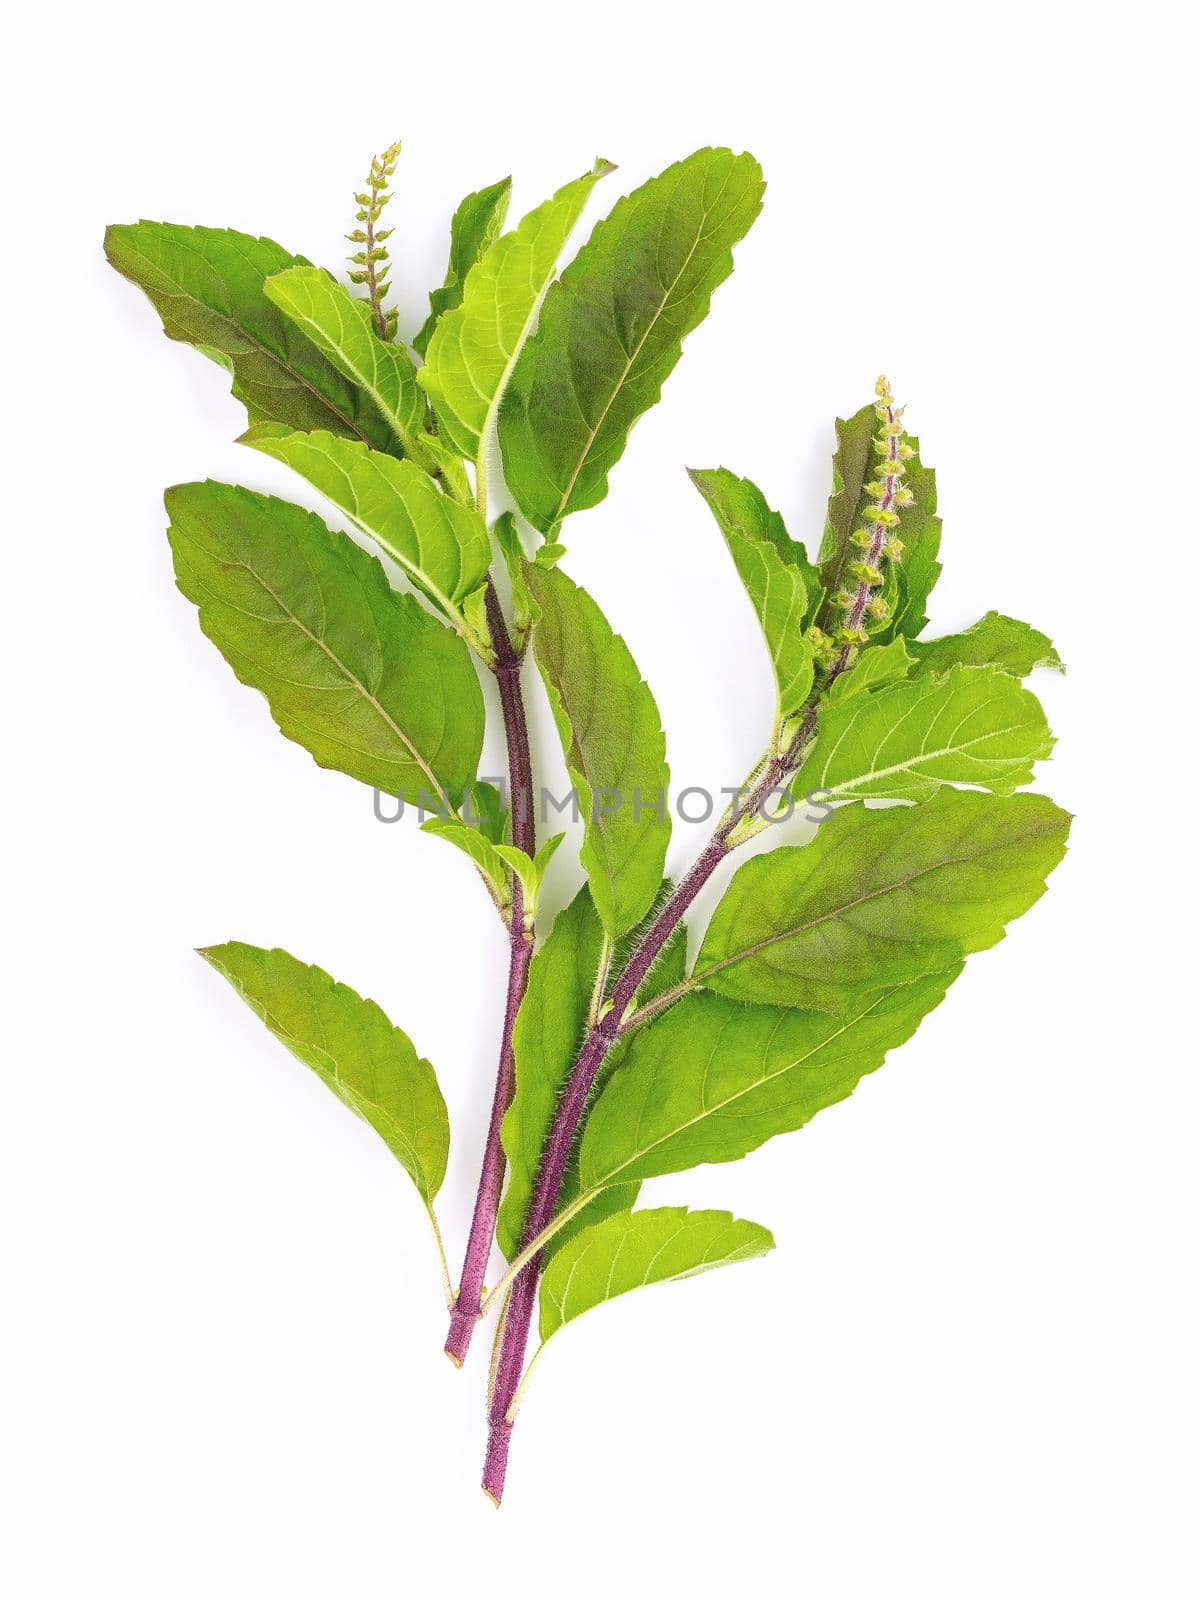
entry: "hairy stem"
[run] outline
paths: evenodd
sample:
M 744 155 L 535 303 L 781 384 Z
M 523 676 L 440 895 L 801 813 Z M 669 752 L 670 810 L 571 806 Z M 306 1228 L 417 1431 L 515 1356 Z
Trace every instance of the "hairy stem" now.
M 509 928 L 509 972 L 497 1075 L 478 1187 L 456 1300 L 453 1306 L 445 1349 L 451 1360 L 461 1366 L 467 1352 L 475 1323 L 479 1320 L 484 1278 L 492 1244 L 505 1168 L 505 1159 L 500 1135 L 502 1120 L 513 1095 L 515 1071 L 512 1037 L 516 1016 L 525 992 L 533 946 L 533 931 L 525 927 L 523 890 L 514 873 Z M 494 672 L 500 694 L 507 747 L 513 844 L 532 857 L 536 845 L 531 761 L 526 717 L 520 682 L 521 658 L 514 649 L 494 586 L 489 578 L 485 598 L 488 621 L 495 652 Z
M 615 982 L 606 1013 L 589 1028 L 561 1098 L 542 1157 L 522 1232 L 521 1249 L 527 1250 L 551 1222 L 567 1163 L 595 1076 L 619 1032 L 634 997 L 660 951 L 701 889 L 736 844 L 732 837 L 741 821 L 754 813 L 793 772 L 816 725 L 816 707 L 811 706 L 786 750 L 763 766 L 744 803 L 732 809 L 714 832 L 701 854 L 644 933 Z M 512 1426 L 512 1412 L 519 1387 L 540 1272 L 541 1251 L 531 1256 L 512 1282 L 497 1356 L 488 1417 L 488 1443 L 483 1476 L 484 1491 L 498 1504 L 502 1498 Z

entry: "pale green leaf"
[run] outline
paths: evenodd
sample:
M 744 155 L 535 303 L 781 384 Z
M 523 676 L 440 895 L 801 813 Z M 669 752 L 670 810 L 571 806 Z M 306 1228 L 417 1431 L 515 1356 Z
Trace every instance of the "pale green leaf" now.
M 323 432 L 308 434 L 289 432 L 276 425 L 261 425 L 244 434 L 240 441 L 287 464 L 329 499 L 385 552 L 428 599 L 482 650 L 486 646 L 467 625 L 462 603 L 484 583 L 493 553 L 485 522 L 472 507 L 461 504 L 442 492 L 420 466 L 369 450 L 358 441 L 345 440 Z
M 910 645 L 919 671 L 925 673 L 942 673 L 957 664 L 976 665 L 995 665 L 1016 676 L 1023 677 L 1040 667 L 1064 671 L 1063 663 L 1048 636 L 1027 624 L 991 610 L 976 623 L 962 632 L 927 641 L 917 640 Z
M 847 1097 L 862 1077 L 881 1066 L 887 1054 L 910 1038 L 925 1015 L 939 1004 L 962 963 L 941 972 L 860 997 L 842 1018 L 796 1008 L 743 1004 L 709 992 L 690 995 L 633 1035 L 624 1064 L 596 1101 L 585 1130 L 580 1157 L 581 1190 L 620 1185 L 705 1164 L 737 1160 L 775 1136 L 799 1129 L 822 1109 Z
M 602 923 L 613 938 L 640 920 L 659 888 L 670 831 L 667 792 L 669 776 L 658 708 L 623 639 L 614 634 L 594 600 L 559 570 L 545 570 L 530 564 L 525 578 L 539 613 L 533 636 L 535 657 L 547 691 L 584 822 L 584 841 L 580 855 Z
M 536 319 L 537 313 L 561 252 L 597 180 L 612 170 L 611 164 L 598 160 L 591 172 L 563 186 L 549 200 L 522 219 L 515 230 L 496 239 L 467 274 L 460 304 L 441 317 L 431 337 L 419 378 L 434 407 L 441 430 L 465 458 L 475 459 L 486 441 L 511 372 Z
M 873 645 L 860 650 L 854 663 L 834 680 L 825 697 L 828 705 L 833 706 L 858 693 L 874 690 L 906 678 L 912 670 L 915 663 L 907 641 L 901 636 L 885 644 Z
M 810 566 L 802 546 L 791 540 L 778 514 L 770 509 L 760 491 L 749 479 L 738 479 L 725 468 L 690 471 L 690 478 L 710 505 L 758 618 L 776 679 L 778 723 L 805 703 L 812 687 L 814 673 L 812 649 L 804 634 L 809 621 L 819 604 L 822 592 L 818 572 Z
M 724 1211 L 691 1211 L 679 1206 L 619 1214 L 584 1229 L 557 1251 L 544 1271 L 539 1292 L 539 1334 L 543 1343 L 568 1322 L 610 1299 L 644 1286 L 691 1277 L 714 1268 L 761 1256 L 775 1247 L 769 1230 Z
M 420 444 L 421 453 L 427 460 L 431 471 L 442 479 L 449 494 L 460 503 L 471 503 L 474 495 L 463 461 L 450 443 L 433 432 L 421 435 Z
M 264 692 L 279 730 L 309 751 L 318 763 L 410 801 L 445 790 L 455 800 L 475 777 L 482 743 L 483 701 L 469 651 L 461 639 L 424 610 L 415 598 L 393 592 L 378 561 L 300 506 L 212 481 L 176 486 L 166 494 L 177 581 L 182 592 L 199 607 L 201 626 L 243 682 Z
M 452 217 L 449 260 L 443 285 L 429 293 L 430 314 L 411 344 L 424 357 L 439 318 L 460 304 L 467 274 L 499 235 L 504 223 L 511 194 L 511 177 L 466 196 Z
M 433 817 L 421 824 L 422 831 L 443 839 L 468 856 L 480 871 L 498 908 L 504 913 L 511 903 L 510 873 L 499 847 L 477 828 L 458 820 Z
M 882 799 L 925 800 L 945 783 L 966 784 L 1006 794 L 1031 781 L 1033 763 L 1049 756 L 1053 742 L 1040 702 L 1019 681 L 993 667 L 956 667 L 942 677 L 923 677 L 856 694 L 820 710 L 816 743 L 805 760 L 794 783 L 797 794 L 826 791 L 830 799 Z
M 336 981 L 318 966 L 304 964 L 281 949 L 265 950 L 238 941 L 202 949 L 198 952 L 223 975 L 280 1041 L 344 1102 L 378 1133 L 409 1174 L 428 1208 L 441 1185 L 448 1160 L 449 1130 L 445 1105 L 432 1065 L 418 1055 L 409 1037 L 389 1020 L 377 1004 Z
M 522 886 L 525 923 L 527 928 L 532 928 L 536 914 L 542 882 L 551 859 L 566 835 L 561 833 L 544 841 L 533 857 L 512 844 L 498 844 L 494 848 L 505 864 L 518 878 Z
M 497 518 L 492 529 L 509 577 L 512 594 L 512 602 L 514 643 L 519 647 L 525 642 L 532 625 L 532 604 L 525 578 L 526 556 L 513 512 L 507 510 Z
M 969 790 L 943 788 L 923 805 L 879 810 L 855 804 L 836 809 L 806 847 L 782 847 L 747 861 L 735 874 L 708 927 L 692 979 L 737 1000 L 842 1012 L 862 993 L 943 969 L 965 954 L 991 946 L 1003 936 L 1005 924 L 1027 910 L 1044 892 L 1046 877 L 1063 855 L 1070 817 L 1042 795 L 1020 794 L 1004 798 Z
M 732 247 L 746 234 L 760 208 L 764 181 L 753 157 L 723 149 L 701 149 L 619 201 L 547 294 L 538 329 L 518 361 L 500 413 L 500 439 L 507 482 L 520 509 L 539 531 L 550 535 L 568 513 L 597 504 L 606 495 L 608 473 L 622 454 L 632 424 L 655 403 L 680 356 L 682 339 L 706 316 L 712 293 L 733 269 Z
M 104 246 L 110 263 L 145 292 L 160 314 L 167 337 L 191 344 L 222 364 L 233 376 L 233 394 L 245 405 L 251 422 L 274 421 L 302 431 L 325 429 L 385 451 L 396 447 L 396 435 L 388 417 L 368 392 L 349 380 L 267 297 L 264 283 L 273 275 L 297 266 L 315 273 L 305 258 L 292 255 L 273 241 L 235 232 L 144 221 L 107 229 Z
M 401 345 L 381 339 L 376 331 L 372 309 L 368 302 L 355 298 L 323 269 L 299 265 L 270 277 L 263 286 L 266 295 L 311 341 L 340 373 L 370 398 L 407 454 L 419 456 L 425 408 L 411 358 Z

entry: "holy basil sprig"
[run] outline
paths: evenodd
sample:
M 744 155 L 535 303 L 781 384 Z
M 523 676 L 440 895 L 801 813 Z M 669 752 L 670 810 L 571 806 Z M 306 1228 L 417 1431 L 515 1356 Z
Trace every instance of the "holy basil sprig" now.
M 502 1305 L 492 1362 L 483 1488 L 499 1503 L 517 1407 L 546 1344 L 579 1315 L 631 1290 L 759 1256 L 774 1246 L 766 1228 L 719 1211 L 637 1206 L 642 1186 L 660 1175 L 738 1159 L 850 1094 L 941 1002 L 969 956 L 990 946 L 1039 898 L 1065 847 L 1069 818 L 1046 797 L 1022 792 L 1054 741 L 1025 676 L 1062 663 L 1044 633 L 994 611 L 961 633 L 925 640 L 925 606 L 942 567 L 935 480 L 885 378 L 871 403 L 836 425 L 833 488 L 818 549 L 810 556 L 757 485 L 723 466 L 691 470 L 761 627 L 773 707 L 760 756 L 703 849 L 676 881 L 663 877 L 670 840 L 667 745 L 653 693 L 598 602 L 560 569 L 564 519 L 601 501 L 637 418 L 656 401 L 762 204 L 762 173 L 750 155 L 702 148 L 620 199 L 560 272 L 569 239 L 611 163 L 598 161 L 505 231 L 511 180 L 481 186 L 454 211 L 447 268 L 424 323 L 404 342 L 388 299 L 389 230 L 379 227 L 400 148 L 395 144 L 374 159 L 356 212 L 349 286 L 274 242 L 224 230 L 144 222 L 108 230 L 109 260 L 151 298 L 167 332 L 223 365 L 249 420 L 241 441 L 289 465 L 390 561 L 409 592 L 398 592 L 374 555 L 303 507 L 221 482 L 178 485 L 166 494 L 177 583 L 238 678 L 261 691 L 279 730 L 323 766 L 439 811 L 424 827 L 470 858 L 506 929 L 508 972 L 496 1078 L 472 1221 L 455 1289 L 434 1211 L 451 1139 L 435 1070 L 373 1002 L 289 954 L 232 941 L 201 952 L 282 1042 L 383 1138 L 413 1183 L 433 1227 L 451 1319 L 445 1350 L 461 1364 L 481 1317 Z M 531 650 L 581 809 L 580 886 L 542 940 L 541 884 L 562 834 L 538 843 L 523 666 Z M 828 820 L 741 864 L 689 956 L 685 913 L 738 847 L 817 794 Z M 479 674 L 495 678 L 509 768 L 506 797 L 477 777 L 486 715 Z M 487 523 L 494 435 L 513 512 Z M 495 1243 L 509 1262 L 489 1293 L 483 1285 Z M 543 540 L 531 560 L 525 525 Z M 535 1317 L 541 1344 L 525 1361 Z

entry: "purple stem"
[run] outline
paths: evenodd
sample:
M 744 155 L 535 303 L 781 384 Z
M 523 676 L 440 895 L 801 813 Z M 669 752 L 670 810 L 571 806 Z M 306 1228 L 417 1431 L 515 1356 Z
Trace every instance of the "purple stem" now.
M 523 891 L 514 874 L 509 932 L 509 969 L 506 1004 L 494 1096 L 470 1231 L 445 1349 L 451 1360 L 462 1366 L 477 1321 L 505 1170 L 505 1160 L 500 1134 L 502 1120 L 512 1097 L 515 1077 L 512 1031 L 525 992 L 534 943 L 524 927 Z M 526 719 L 520 683 L 521 658 L 513 647 L 496 591 L 489 578 L 485 597 L 486 611 L 496 657 L 493 669 L 499 688 L 507 747 L 513 844 L 531 856 L 534 850 L 535 830 L 531 763 Z
M 560 1101 L 543 1155 L 523 1229 L 521 1248 L 526 1248 L 553 1220 L 561 1182 L 594 1078 L 618 1033 L 633 998 L 666 941 L 710 876 L 731 850 L 730 837 L 741 819 L 756 812 L 767 796 L 790 776 L 816 724 L 816 709 L 811 709 L 787 750 L 769 763 L 744 802 L 722 822 L 693 866 L 663 906 L 639 942 L 613 988 L 608 1009 L 587 1034 Z M 512 1285 L 503 1325 L 488 1416 L 489 1434 L 482 1487 L 497 1505 L 502 1499 L 512 1424 L 506 1417 L 521 1378 L 541 1265 L 541 1253 L 531 1258 Z

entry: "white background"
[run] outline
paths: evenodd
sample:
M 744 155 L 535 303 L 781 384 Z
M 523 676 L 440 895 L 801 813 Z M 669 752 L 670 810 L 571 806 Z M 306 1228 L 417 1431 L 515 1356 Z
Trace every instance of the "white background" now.
M 7 872 L 4 1140 L 4 1563 L 13 1600 L 524 1594 L 792 1592 L 825 1600 L 1195 1596 L 1196 1409 L 1193 813 L 1196 373 L 1191 80 L 1181 18 L 1156 5 L 871 6 L 463 4 L 441 7 L 43 7 L 10 64 L 5 329 Z M 505 958 L 500 930 L 464 860 L 409 826 L 380 827 L 365 789 L 314 767 L 219 660 L 172 583 L 160 496 L 165 484 L 210 475 L 306 497 L 297 479 L 229 442 L 244 424 L 219 369 L 162 338 L 150 306 L 102 262 L 102 225 L 144 216 L 252 230 L 335 266 L 368 157 L 395 136 L 406 141 L 390 216 L 401 327 L 413 330 L 443 269 L 448 214 L 461 193 L 512 171 L 515 217 L 601 154 L 619 162 L 591 214 L 697 144 L 752 148 L 770 179 L 765 210 L 655 411 L 637 427 L 605 503 L 567 525 L 568 568 L 599 597 L 658 695 L 677 784 L 736 782 L 762 742 L 770 691 L 752 616 L 684 466 L 726 464 L 757 479 L 801 536 L 819 529 L 833 428 L 888 371 L 939 474 L 946 561 L 931 632 L 964 626 L 992 605 L 1051 630 L 1072 671 L 1038 683 L 1061 743 L 1040 784 L 1077 815 L 1070 854 L 1041 904 L 967 974 L 903 1054 L 810 1128 L 741 1162 L 655 1183 L 650 1200 L 728 1206 L 774 1227 L 780 1248 L 767 1261 L 627 1299 L 570 1329 L 543 1362 L 520 1421 L 501 1515 L 478 1492 L 485 1338 L 463 1374 L 446 1363 L 436 1269 L 417 1204 L 385 1150 L 273 1041 L 191 947 L 232 937 L 287 947 L 378 999 L 437 1065 L 453 1117 L 452 1169 L 439 1208 L 454 1253 L 461 1248 L 492 1070 Z M 536 745 L 548 774 L 562 767 L 541 710 Z M 684 866 L 702 831 L 679 826 L 669 864 Z M 565 850 L 549 891 L 551 909 L 572 892 Z

